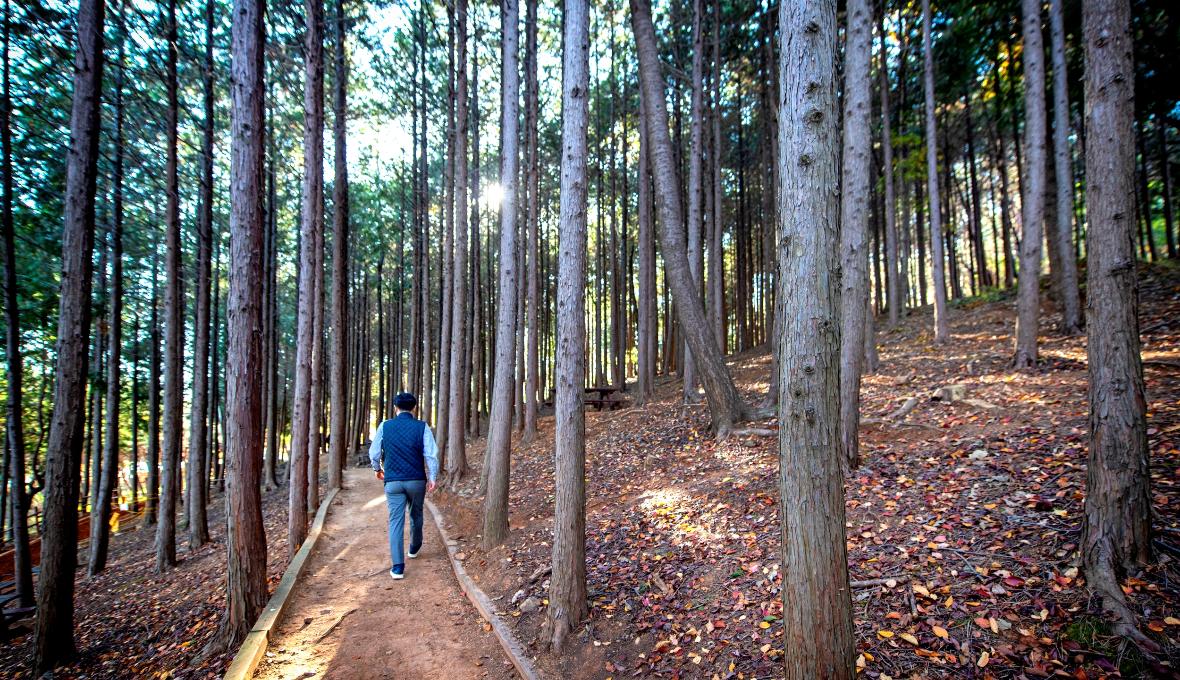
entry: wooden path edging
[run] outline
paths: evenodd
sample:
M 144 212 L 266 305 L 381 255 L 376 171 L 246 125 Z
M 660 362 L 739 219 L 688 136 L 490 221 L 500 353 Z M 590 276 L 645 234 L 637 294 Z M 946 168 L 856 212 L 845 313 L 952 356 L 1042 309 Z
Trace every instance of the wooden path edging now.
M 541 680 L 541 676 L 538 672 L 521 644 L 516 640 L 508 626 L 496 614 L 492 602 L 487 596 L 474 582 L 466 572 L 460 561 L 455 556 L 459 549 L 457 545 L 452 545 L 444 528 L 440 512 L 428 498 L 425 503 L 441 536 L 451 565 L 461 589 L 484 619 L 488 622 L 498 641 L 521 677 L 525 680 Z
M 265 655 L 271 632 L 277 625 L 288 604 L 289 598 L 311 552 L 321 532 L 330 505 L 340 489 L 331 489 L 321 503 L 306 539 L 288 566 L 270 600 L 242 644 L 223 677 L 227 680 L 249 680 Z

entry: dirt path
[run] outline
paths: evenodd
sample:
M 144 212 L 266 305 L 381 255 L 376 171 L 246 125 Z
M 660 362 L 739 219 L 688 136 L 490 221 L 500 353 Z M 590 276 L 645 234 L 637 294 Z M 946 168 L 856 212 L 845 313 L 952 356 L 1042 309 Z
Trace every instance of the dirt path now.
M 417 559 L 407 561 L 406 579 L 394 582 L 389 576 L 386 506 L 380 486 L 368 469 L 349 469 L 345 475 L 345 487 L 335 501 L 287 611 L 255 678 L 270 680 L 301 678 L 443 678 L 459 680 L 517 677 L 492 634 L 459 589 L 445 555 L 445 548 L 428 512 L 425 518 L 424 545 Z

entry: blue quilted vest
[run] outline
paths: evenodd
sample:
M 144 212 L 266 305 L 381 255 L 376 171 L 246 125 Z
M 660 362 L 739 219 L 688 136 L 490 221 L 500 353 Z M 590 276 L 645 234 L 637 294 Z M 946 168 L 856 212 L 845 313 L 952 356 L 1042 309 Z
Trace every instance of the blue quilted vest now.
M 425 422 L 415 418 L 409 413 L 401 413 L 397 417 L 384 421 L 381 426 L 381 439 L 384 477 L 385 481 L 410 481 L 427 479 L 424 455 L 424 434 L 426 426 Z

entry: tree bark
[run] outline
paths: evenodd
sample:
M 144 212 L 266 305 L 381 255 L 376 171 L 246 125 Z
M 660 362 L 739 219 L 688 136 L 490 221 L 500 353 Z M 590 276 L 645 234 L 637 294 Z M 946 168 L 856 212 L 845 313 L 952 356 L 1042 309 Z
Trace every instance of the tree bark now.
M 154 527 L 158 519 L 159 489 L 160 424 L 161 364 L 160 330 L 159 323 L 158 249 L 153 245 L 152 285 L 149 340 L 150 344 L 149 359 L 149 409 L 147 463 L 148 467 L 143 528 Z
M 177 0 L 168 0 L 168 13 L 166 79 L 168 105 L 166 123 L 167 138 L 165 232 L 165 264 L 164 381 L 163 431 L 160 506 L 157 524 L 155 566 L 156 573 L 164 573 L 176 565 L 176 513 L 180 490 L 181 438 L 184 380 L 182 363 L 184 344 L 183 304 L 179 201 L 178 150 L 178 117 L 179 111 L 177 65 L 178 46 L 176 8 Z
M 467 155 L 468 121 L 468 90 L 467 67 L 468 7 L 467 0 L 456 0 L 456 79 L 455 134 L 455 214 L 453 248 L 453 282 L 450 301 L 451 311 L 450 356 L 446 366 L 450 376 L 448 410 L 439 414 L 447 419 L 447 480 L 453 489 L 463 478 L 467 469 L 464 431 L 467 409 L 467 387 L 464 354 L 467 329 L 466 318 L 467 305 L 466 286 L 468 235 L 468 159 Z
M 782 191 L 780 198 L 780 321 L 777 340 L 780 378 L 779 409 L 780 504 L 785 646 L 785 678 L 854 678 L 854 635 L 847 565 L 840 441 L 840 313 L 839 198 L 834 190 L 839 180 L 839 112 L 835 88 L 837 44 L 835 0 L 781 0 L 780 11 L 782 50 L 780 57 L 779 162 Z M 861 47 L 859 59 L 867 59 L 868 50 Z M 808 511 L 795 512 L 795 504 L 802 504 Z
M 940 344 L 947 342 L 950 338 L 949 325 L 947 315 L 947 296 L 945 284 L 945 262 L 942 236 L 943 232 L 937 163 L 937 131 L 935 113 L 934 70 L 931 35 L 931 21 L 930 0 L 922 0 L 922 24 L 924 63 L 925 122 L 927 169 L 927 190 L 929 202 L 932 271 L 934 288 L 934 317 L 935 343 Z
M 844 62 L 843 161 L 840 198 L 839 248 L 842 274 L 840 278 L 841 338 L 839 375 L 840 389 L 840 406 L 839 421 L 844 459 L 851 470 L 860 464 L 858 432 L 861 376 L 864 364 L 864 347 L 867 335 L 869 286 L 867 225 L 870 217 L 871 109 L 872 8 L 869 0 L 848 0 L 845 57 Z
M 501 158 L 500 181 L 503 191 L 500 219 L 498 313 L 495 338 L 496 353 L 487 444 L 488 480 L 483 512 L 483 546 L 488 549 L 503 543 L 508 534 L 508 506 L 511 436 L 511 415 L 515 377 L 516 327 L 514 318 L 517 304 L 517 205 L 519 90 L 518 54 L 519 50 L 519 8 L 517 0 L 501 0 Z
M 0 215 L 0 226 L 3 230 L 5 282 L 7 398 L 6 409 L 9 465 L 8 472 L 9 495 L 12 508 L 11 522 L 14 553 L 14 583 L 18 607 L 32 607 L 34 599 L 28 520 L 29 503 L 25 464 L 26 451 L 23 424 L 23 363 L 20 339 L 19 286 L 15 255 L 15 231 L 13 215 L 13 162 L 11 116 L 10 47 L 11 13 L 9 1 L 5 0 L 3 58 L 3 100 L 0 104 L 0 151 L 3 155 L 2 211 Z
M 524 428 L 523 441 L 529 442 L 536 436 L 537 428 L 539 377 L 539 306 L 541 302 L 540 288 L 539 199 L 539 102 L 537 40 L 538 28 L 537 24 L 538 0 L 526 0 L 525 96 L 526 120 L 525 221 L 527 232 L 527 331 Z
M 1061 255 L 1060 287 L 1062 320 L 1059 331 L 1072 336 L 1082 331 L 1082 323 L 1077 276 L 1077 268 L 1072 239 L 1074 207 L 1073 202 L 1074 183 L 1068 135 L 1070 117 L 1068 95 L 1063 0 L 1050 0 L 1049 5 L 1051 44 L 1053 67 L 1053 139 L 1057 218 L 1051 234 Z
M 343 468 L 346 462 L 347 371 L 346 367 L 347 285 L 349 222 L 349 191 L 347 169 L 347 93 L 348 71 L 345 53 L 346 25 L 342 0 L 336 0 L 336 37 L 334 55 L 335 80 L 334 85 L 334 144 L 335 150 L 333 192 L 334 217 L 333 241 L 332 310 L 331 392 L 328 488 L 341 488 Z
M 703 148 L 703 97 L 704 93 L 703 76 L 704 52 L 703 29 L 703 0 L 693 0 L 692 38 L 693 48 L 692 71 L 692 85 L 690 103 L 690 116 L 691 120 L 689 133 L 687 207 L 687 259 L 690 277 L 699 298 L 703 300 L 702 279 L 702 236 Z M 686 351 L 682 367 L 683 397 L 686 403 L 699 402 L 695 365 L 691 352 Z
M 1131 12 L 1129 0 L 1094 0 L 1083 5 L 1083 27 L 1085 58 L 1086 208 L 1089 224 L 1087 231 L 1087 321 L 1089 381 L 1089 452 L 1081 555 L 1089 586 L 1120 619 L 1115 632 L 1138 638 L 1134 615 L 1128 610 L 1118 579 L 1151 560 L 1151 507 L 1148 445 L 1146 431 L 1146 400 L 1138 334 L 1136 264 L 1133 241 L 1135 214 L 1135 165 Z
M 655 240 L 653 228 L 650 158 L 650 139 L 647 129 L 646 105 L 640 96 L 638 121 L 639 135 L 638 188 L 637 193 L 639 270 L 638 293 L 638 373 L 636 402 L 643 403 L 650 399 L 654 393 L 656 357 L 656 338 L 658 321 L 655 254 Z
M 194 344 L 192 404 L 190 410 L 189 464 L 187 470 L 187 492 L 186 513 L 188 517 L 189 549 L 194 551 L 210 540 L 206 510 L 207 501 L 206 466 L 209 416 L 211 412 L 209 394 L 212 383 L 209 378 L 211 283 L 212 265 L 213 200 L 214 79 L 213 44 L 214 0 L 207 0 L 205 10 L 204 111 L 200 216 L 196 223 L 196 271 L 197 281 Z
M 882 47 L 880 53 L 880 94 L 882 126 L 885 243 L 886 291 L 886 301 L 890 326 L 895 326 L 899 321 L 901 310 L 904 304 L 902 297 L 900 275 L 898 264 L 898 241 L 894 176 L 894 161 L 892 131 L 892 114 L 890 102 L 891 84 L 888 67 L 888 54 L 885 45 L 886 41 L 882 39 Z M 882 35 L 884 35 L 884 13 L 883 11 L 880 26 Z
M 1022 10 L 1025 115 L 1025 191 L 1022 197 L 1022 234 L 1020 246 L 1020 270 L 1018 285 L 1014 365 L 1018 369 L 1034 368 L 1037 361 L 1037 337 L 1040 313 L 1039 304 L 1039 283 L 1041 269 L 1045 191 L 1046 111 L 1045 97 L 1044 50 L 1041 29 L 1041 5 L 1039 0 L 1022 0 Z
M 541 637 L 555 652 L 561 652 L 566 638 L 588 615 L 585 556 L 585 422 L 582 391 L 585 379 L 585 297 L 587 214 L 587 150 L 589 67 L 589 10 L 587 0 L 567 0 L 564 5 L 562 91 L 562 137 L 558 268 L 555 423 L 555 508 L 549 604 Z
M 262 517 L 260 491 L 263 432 L 260 385 L 264 363 L 261 350 L 262 300 L 256 277 L 264 268 L 263 247 L 265 224 L 263 211 L 264 133 L 264 0 L 234 0 L 232 18 L 232 75 L 230 79 L 231 123 L 230 181 L 231 185 L 229 290 L 227 302 L 225 491 L 227 527 L 227 607 L 217 636 L 211 645 L 232 650 L 243 639 L 264 607 L 267 598 L 266 571 L 267 549 Z
M 104 0 L 80 0 L 77 22 L 77 45 L 75 58 L 62 239 L 62 263 L 57 334 L 53 406 L 45 462 L 44 516 L 41 561 L 34 632 L 34 669 L 38 676 L 75 657 L 73 596 L 77 551 L 77 508 L 79 488 L 79 471 L 84 442 L 82 435 L 88 362 L 96 184 L 102 84 Z
M 289 555 L 293 557 L 306 537 L 308 511 L 308 469 L 312 429 L 318 426 L 318 404 L 312 401 L 313 363 L 315 359 L 317 280 L 322 278 L 316 246 L 323 224 L 323 44 L 322 36 L 323 14 L 322 0 L 305 0 L 305 17 L 306 27 L 304 43 L 305 69 L 304 92 L 304 166 L 302 196 L 300 271 L 299 279 L 294 402 L 292 419 L 288 516 Z
M 690 269 L 684 238 L 679 226 L 683 224 L 679 184 L 676 179 L 674 152 L 669 133 L 667 112 L 649 0 L 631 0 L 632 19 L 639 61 L 640 76 L 647 117 L 647 131 L 652 143 L 650 160 L 653 166 L 660 231 L 660 244 L 680 326 L 692 354 L 710 406 L 713 430 L 723 437 L 738 422 L 746 418 L 745 407 L 724 362 L 707 318 Z

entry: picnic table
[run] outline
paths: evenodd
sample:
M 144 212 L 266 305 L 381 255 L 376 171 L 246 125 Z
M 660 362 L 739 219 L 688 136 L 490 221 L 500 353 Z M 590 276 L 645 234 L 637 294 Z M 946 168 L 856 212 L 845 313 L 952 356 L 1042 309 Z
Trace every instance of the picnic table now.
M 594 405 L 596 409 L 601 411 L 605 408 L 612 410 L 620 408 L 624 405 L 623 400 L 615 397 L 616 394 L 622 390 L 616 386 L 596 386 L 583 388 L 586 396 L 582 402 L 586 405 Z M 596 393 L 597 397 L 590 397 Z

